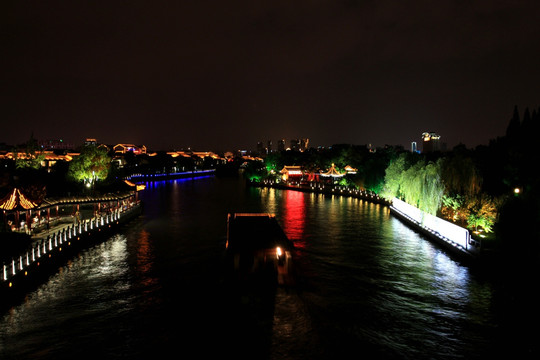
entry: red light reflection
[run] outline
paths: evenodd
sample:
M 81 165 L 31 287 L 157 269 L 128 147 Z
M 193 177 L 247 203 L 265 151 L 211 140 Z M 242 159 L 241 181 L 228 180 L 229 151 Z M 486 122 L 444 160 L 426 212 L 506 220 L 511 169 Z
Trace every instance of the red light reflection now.
M 146 287 L 153 285 L 157 282 L 157 279 L 151 275 L 151 271 L 154 263 L 153 249 L 151 243 L 150 237 L 150 233 L 146 230 L 142 230 L 138 239 L 137 240 L 137 268 L 139 273 L 141 277 L 141 283 Z
M 288 238 L 293 241 L 296 247 L 303 248 L 305 247 L 304 233 L 305 227 L 305 218 L 306 206 L 304 196 L 305 198 L 305 193 L 296 191 L 287 190 L 285 193 L 285 197 L 283 213 L 283 221 L 284 231 Z

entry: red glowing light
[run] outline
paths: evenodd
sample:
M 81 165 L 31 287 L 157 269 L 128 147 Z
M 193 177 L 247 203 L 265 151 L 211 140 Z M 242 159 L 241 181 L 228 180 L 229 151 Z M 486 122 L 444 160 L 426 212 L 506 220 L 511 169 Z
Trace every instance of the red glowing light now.
M 301 248 L 305 247 L 304 235 L 305 227 L 305 214 L 306 210 L 305 199 L 304 200 L 305 193 L 290 190 L 285 192 L 284 213 L 283 211 L 284 231 L 289 239 L 294 242 L 295 246 Z

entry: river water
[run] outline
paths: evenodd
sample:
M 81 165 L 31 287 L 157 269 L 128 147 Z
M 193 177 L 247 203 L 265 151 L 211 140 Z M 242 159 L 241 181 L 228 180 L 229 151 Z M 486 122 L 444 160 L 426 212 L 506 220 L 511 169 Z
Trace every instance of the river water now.
M 336 359 L 348 357 L 371 359 L 480 359 L 508 353 L 521 358 L 535 355 L 537 329 L 526 330 L 527 309 L 517 309 L 511 289 L 493 273 L 460 262 L 392 216 L 387 207 L 352 198 L 248 187 L 239 179 L 207 177 L 150 183 L 140 195 L 145 205 L 143 214 L 109 239 L 81 252 L 27 298 L 0 316 L 0 359 L 127 358 L 197 358 L 214 356 L 259 359 Z M 274 214 L 295 246 L 296 286 L 276 289 L 230 288 L 223 275 L 227 215 L 231 212 L 269 212 Z

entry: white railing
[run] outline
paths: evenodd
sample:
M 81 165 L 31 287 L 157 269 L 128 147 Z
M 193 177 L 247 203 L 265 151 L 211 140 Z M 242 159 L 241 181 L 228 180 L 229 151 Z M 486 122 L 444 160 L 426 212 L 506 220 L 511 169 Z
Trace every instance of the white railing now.
M 102 230 L 100 228 L 119 220 L 124 212 L 129 211 L 137 205 L 126 208 L 119 208 L 109 213 L 79 222 L 75 224 L 68 225 L 62 228 L 42 239 L 34 243 L 31 248 L 24 253 L 14 257 L 10 263 L 4 263 L 0 275 L 0 281 L 8 281 L 16 275 L 23 271 L 27 271 L 28 268 L 45 256 L 51 257 L 55 250 L 61 250 L 64 244 L 70 244 L 71 239 L 80 239 L 80 235 L 85 233 L 90 234 L 93 232 Z
M 470 234 L 468 230 L 453 223 L 440 218 L 425 212 L 401 200 L 394 198 L 392 201 L 392 208 L 433 234 L 446 241 L 462 248 L 467 251 L 470 238 Z

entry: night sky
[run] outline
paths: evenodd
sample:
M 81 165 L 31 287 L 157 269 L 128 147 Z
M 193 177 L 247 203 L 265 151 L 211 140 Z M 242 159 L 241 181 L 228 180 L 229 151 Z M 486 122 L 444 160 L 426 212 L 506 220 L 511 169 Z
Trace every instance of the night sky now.
M 337 143 L 407 146 L 420 138 L 422 131 L 435 131 L 450 148 L 460 142 L 471 148 L 503 135 L 516 104 L 521 111 L 540 107 L 540 1 L 439 0 L 435 1 L 338 0 L 197 1 L 81 1 L 42 1 L 4 0 L 0 10 L 1 119 L 0 142 L 15 144 L 27 141 L 32 133 L 36 139 L 61 139 L 80 145 L 88 136 L 106 144 L 126 143 L 145 144 L 151 151 L 186 148 L 220 151 L 255 148 L 258 141 L 309 137 L 311 146 L 327 146 Z

